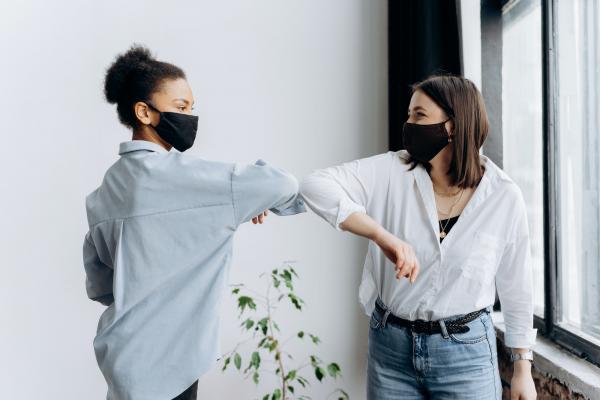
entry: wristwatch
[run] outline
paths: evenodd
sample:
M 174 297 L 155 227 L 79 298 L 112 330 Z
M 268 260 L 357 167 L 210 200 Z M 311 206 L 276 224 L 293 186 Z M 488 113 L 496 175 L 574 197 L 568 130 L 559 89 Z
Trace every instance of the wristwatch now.
M 510 357 L 512 362 L 519 360 L 528 360 L 533 363 L 533 353 L 530 349 L 529 351 L 522 353 L 511 353 Z

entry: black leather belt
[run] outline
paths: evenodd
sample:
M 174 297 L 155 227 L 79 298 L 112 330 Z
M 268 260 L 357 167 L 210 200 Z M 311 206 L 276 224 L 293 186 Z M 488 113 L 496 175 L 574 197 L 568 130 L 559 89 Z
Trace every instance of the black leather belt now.
M 429 334 L 427 335 L 442 333 L 442 330 L 439 321 L 429 321 L 418 319 L 413 321 L 401 318 L 390 313 L 389 314 L 385 323 L 390 322 L 397 325 L 408 328 L 412 331 L 419 334 Z M 459 318 L 453 320 L 445 321 L 446 328 L 448 333 L 465 333 L 471 329 L 464 324 L 473 321 L 483 313 L 488 311 L 485 307 L 483 309 L 466 314 Z M 385 314 L 385 310 L 377 302 L 375 305 L 377 310 L 384 314 Z

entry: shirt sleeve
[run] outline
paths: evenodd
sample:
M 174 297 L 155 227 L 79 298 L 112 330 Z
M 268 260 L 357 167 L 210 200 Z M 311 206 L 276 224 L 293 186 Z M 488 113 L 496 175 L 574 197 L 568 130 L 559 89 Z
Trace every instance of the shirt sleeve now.
M 537 332 L 533 327 L 533 283 L 532 264 L 528 226 L 525 205 L 519 190 L 519 198 L 517 204 L 514 208 L 517 227 L 513 240 L 506 245 L 496 277 L 496 286 L 506 327 L 505 338 L 505 346 L 513 348 L 531 348 L 535 343 Z
M 342 231 L 339 225 L 346 220 L 348 216 L 355 212 L 366 213 L 367 205 L 371 197 L 377 179 L 385 179 L 390 166 L 386 163 L 390 152 L 369 157 L 355 160 L 323 169 L 315 170 L 303 179 L 300 185 L 300 192 L 306 203 L 316 214 L 325 220 L 338 231 Z
M 88 232 L 85 237 L 83 245 L 83 260 L 86 276 L 86 291 L 88 296 L 91 300 L 99 302 L 104 305 L 108 306 L 114 302 L 113 291 L 113 269 L 102 262 L 99 257 L 91 237 L 90 232 Z
M 271 210 L 275 215 L 286 216 L 306 212 L 304 201 L 298 194 L 298 180 L 291 174 L 281 169 L 268 165 L 264 160 L 260 159 L 252 165 L 235 164 L 232 175 L 232 188 L 234 212 L 237 225 L 245 223 L 266 210 Z

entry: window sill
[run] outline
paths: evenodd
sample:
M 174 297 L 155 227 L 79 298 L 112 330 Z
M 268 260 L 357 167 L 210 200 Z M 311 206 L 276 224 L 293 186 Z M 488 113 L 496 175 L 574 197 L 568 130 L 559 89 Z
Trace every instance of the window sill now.
M 534 365 L 536 370 L 551 377 L 556 379 L 562 383 L 571 391 L 575 393 L 579 393 L 590 399 L 600 399 L 600 368 L 575 356 L 542 336 L 538 332 L 536 343 L 532 349 L 534 353 Z M 492 316 L 498 339 L 503 343 L 504 339 L 505 326 L 503 317 L 501 312 L 493 312 Z

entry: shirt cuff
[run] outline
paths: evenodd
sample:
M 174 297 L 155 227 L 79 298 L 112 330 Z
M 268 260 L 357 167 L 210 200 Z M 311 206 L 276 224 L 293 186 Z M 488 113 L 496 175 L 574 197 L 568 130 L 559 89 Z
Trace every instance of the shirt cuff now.
M 343 231 L 339 225 L 347 219 L 352 213 L 357 212 L 366 213 L 365 207 L 351 201 L 345 198 L 342 198 L 339 203 L 338 212 L 336 220 L 334 227 L 337 231 Z
M 306 209 L 303 198 L 297 194 L 292 204 L 270 209 L 273 213 L 279 216 L 289 216 L 298 214 L 306 212 Z
M 512 348 L 530 348 L 534 345 L 536 341 L 537 329 L 532 328 L 524 332 L 510 332 L 507 326 L 504 336 L 504 346 Z

